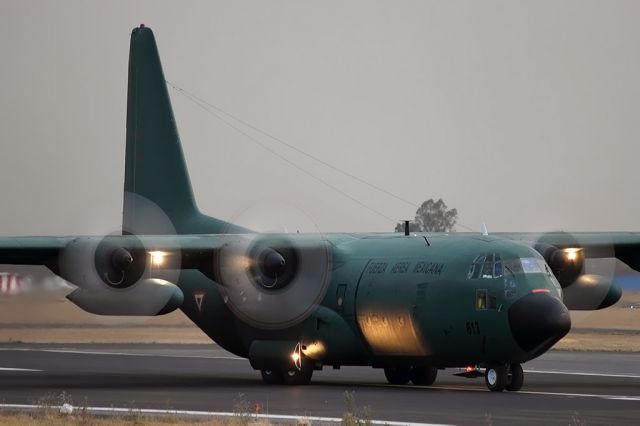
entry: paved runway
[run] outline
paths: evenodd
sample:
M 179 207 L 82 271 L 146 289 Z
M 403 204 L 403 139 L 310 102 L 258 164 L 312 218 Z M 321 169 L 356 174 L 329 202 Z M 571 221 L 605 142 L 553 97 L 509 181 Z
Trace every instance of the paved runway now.
M 250 405 L 261 404 L 261 412 L 316 416 L 341 417 L 344 411 L 344 391 L 354 391 L 358 406 L 369 406 L 372 419 L 457 424 L 602 424 L 637 423 L 640 418 L 640 354 L 563 352 L 553 351 L 525 365 L 525 384 L 521 392 L 496 394 L 486 390 L 483 379 L 466 379 L 453 376 L 454 370 L 441 371 L 434 387 L 388 386 L 381 370 L 353 367 L 315 372 L 311 385 L 298 387 L 268 386 L 262 384 L 259 373 L 252 370 L 246 361 L 224 352 L 214 345 L 6 345 L 0 345 L 0 400 L 4 403 L 31 404 L 42 398 L 68 393 L 76 405 L 216 411 L 233 411 L 235 401 L 243 400 Z

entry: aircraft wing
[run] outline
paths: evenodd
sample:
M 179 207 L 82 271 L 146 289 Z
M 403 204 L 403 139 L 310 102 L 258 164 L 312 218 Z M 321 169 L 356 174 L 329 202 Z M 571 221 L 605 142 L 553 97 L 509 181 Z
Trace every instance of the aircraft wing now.
M 152 316 L 171 312 L 182 305 L 184 296 L 177 284 L 179 273 L 174 272 L 183 269 L 197 269 L 209 276 L 213 276 L 214 254 L 231 238 L 227 236 L 185 236 L 167 235 L 155 236 L 110 235 L 106 236 L 34 237 L 0 237 L 0 265 L 43 265 L 78 288 L 66 297 L 87 312 L 103 315 Z
M 270 290 L 294 281 L 328 283 L 330 263 L 326 242 L 322 236 L 297 234 L 294 238 L 285 234 L 238 234 L 208 235 L 126 235 L 47 237 L 0 237 L 0 264 L 23 265 L 43 265 L 78 288 L 66 297 L 88 312 L 105 315 L 154 315 L 167 313 L 181 306 L 184 296 L 179 285 L 179 272 L 183 270 L 197 270 L 210 279 L 206 285 L 218 285 L 233 289 L 227 293 L 230 299 L 246 297 L 246 291 L 253 291 L 261 286 Z
M 234 240 L 234 236 L 226 235 L 161 235 L 157 236 L 110 235 L 106 236 L 75 236 L 53 237 L 0 237 L 0 265 L 44 265 L 56 272 L 65 252 L 76 247 L 95 252 L 100 244 L 107 245 L 113 249 L 122 248 L 130 252 L 144 250 L 146 255 L 158 253 L 168 257 L 179 255 L 179 259 L 172 259 L 171 266 L 184 269 L 194 268 L 195 263 L 205 257 L 212 256 L 221 246 Z
M 551 232 L 547 233 L 497 233 L 493 235 L 524 242 L 540 249 L 544 245 L 551 246 L 560 249 L 579 249 L 583 254 L 585 258 L 617 258 L 634 270 L 640 272 L 640 233 L 628 232 L 598 232 L 594 233 L 582 232 L 573 233 L 565 232 Z
M 19 265 L 45 265 L 53 259 L 57 258 L 58 254 L 67 244 L 72 238 L 58 237 L 0 237 L 0 264 Z

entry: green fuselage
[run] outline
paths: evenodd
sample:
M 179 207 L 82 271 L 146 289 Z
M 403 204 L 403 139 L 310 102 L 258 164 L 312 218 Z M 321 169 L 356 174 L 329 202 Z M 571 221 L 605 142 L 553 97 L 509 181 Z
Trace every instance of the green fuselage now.
M 376 234 L 331 234 L 325 237 L 331 250 L 330 279 L 321 300 L 304 320 L 293 326 L 282 329 L 266 329 L 247 324 L 238 318 L 225 302 L 224 289 L 197 271 L 183 271 L 179 284 L 185 294 L 183 310 L 199 327 L 221 346 L 240 356 L 252 358 L 252 345 L 257 342 L 279 342 L 293 350 L 296 343 L 300 341 L 306 355 L 320 365 L 361 365 L 384 366 L 390 364 L 432 365 L 437 367 L 475 365 L 493 361 L 523 362 L 541 354 L 557 340 L 555 335 L 523 348 L 514 338 L 508 312 L 515 302 L 533 294 L 541 294 L 547 299 L 562 300 L 560 287 L 539 254 L 529 247 L 512 241 L 486 236 Z M 521 270 L 511 271 L 503 267 L 521 259 L 535 260 L 540 269 L 527 272 Z M 473 262 L 483 256 L 493 257 L 486 264 Z M 318 285 L 310 281 L 294 285 Z M 199 295 L 200 300 L 190 297 L 191 293 Z M 282 362 L 289 361 L 285 351 Z

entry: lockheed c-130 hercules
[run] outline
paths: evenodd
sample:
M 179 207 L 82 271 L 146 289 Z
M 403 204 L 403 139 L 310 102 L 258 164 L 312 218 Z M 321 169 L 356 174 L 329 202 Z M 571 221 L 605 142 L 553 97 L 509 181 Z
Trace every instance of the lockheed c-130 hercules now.
M 519 390 L 524 382 L 521 364 L 541 355 L 570 331 L 571 323 L 568 309 L 601 309 L 616 303 L 622 291 L 607 277 L 585 273 L 586 258 L 615 258 L 640 271 L 640 234 L 625 233 L 533 234 L 440 233 L 334 234 L 260 234 L 200 213 L 195 202 L 154 37 L 151 29 L 141 26 L 133 30 L 130 43 L 124 191 L 123 228 L 118 235 L 53 237 L 0 237 L 0 265 L 43 265 L 77 287 L 67 298 L 86 311 L 102 315 L 159 315 L 180 309 L 221 348 L 248 359 L 267 384 L 309 384 L 314 370 L 352 365 L 382 368 L 390 384 L 432 385 L 439 369 L 471 366 L 468 376 L 484 375 L 487 387 L 492 391 Z

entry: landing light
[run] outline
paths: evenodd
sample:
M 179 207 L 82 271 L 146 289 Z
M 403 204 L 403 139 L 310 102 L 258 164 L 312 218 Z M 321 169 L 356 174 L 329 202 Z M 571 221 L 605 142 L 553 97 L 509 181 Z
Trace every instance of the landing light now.
M 578 252 L 581 250 L 577 248 L 567 248 L 565 249 L 564 249 L 567 259 L 571 261 L 574 261 L 578 259 Z
M 167 253 L 162 251 L 151 251 L 149 253 L 151 260 L 151 265 L 157 267 L 162 266 L 167 255 Z
M 302 359 L 302 346 L 300 342 L 298 342 L 294 350 L 291 355 L 291 359 L 292 359 L 295 366 L 298 370 L 301 370 L 302 364 L 301 365 Z

